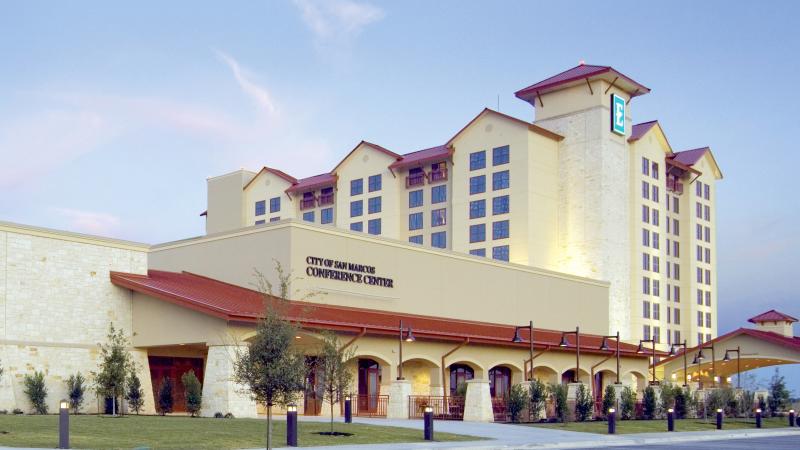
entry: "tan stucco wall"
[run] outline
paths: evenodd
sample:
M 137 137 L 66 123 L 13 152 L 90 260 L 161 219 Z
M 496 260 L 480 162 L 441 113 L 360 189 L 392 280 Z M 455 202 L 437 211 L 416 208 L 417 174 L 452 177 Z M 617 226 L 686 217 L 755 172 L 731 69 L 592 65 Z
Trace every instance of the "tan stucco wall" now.
M 109 281 L 109 271 L 146 273 L 146 245 L 0 222 L 0 357 L 4 370 L 0 383 L 0 409 L 20 408 L 28 412 L 30 406 L 23 392 L 23 377 L 36 371 L 44 371 L 49 391 L 47 401 L 51 411 L 57 410 L 58 401 L 66 395 L 65 379 L 79 371 L 88 378 L 91 371 L 97 370 L 98 359 L 97 344 L 105 341 L 109 323 L 130 333 L 132 316 L 129 291 L 112 285 Z M 146 358 L 135 352 L 141 372 L 147 379 L 142 378 L 147 393 L 149 388 L 149 377 Z M 96 411 L 94 396 L 87 392 L 84 411 Z M 152 395 L 146 399 L 146 408 L 152 408 Z
M 209 178 L 207 182 L 207 203 L 206 232 L 210 234 L 240 227 L 247 218 L 245 200 L 242 189 L 256 174 L 245 170 L 238 170 L 227 174 Z
M 262 227 L 156 246 L 149 255 L 149 268 L 193 272 L 250 288 L 254 287 L 254 267 L 274 279 L 273 258 L 298 276 L 292 286 L 296 299 L 315 292 L 315 302 L 509 324 L 532 319 L 537 327 L 556 329 L 571 329 L 578 325 L 588 333 L 606 334 L 608 326 L 607 283 L 449 252 L 422 248 L 402 242 L 292 221 L 284 221 Z M 306 276 L 307 256 L 333 259 L 375 266 L 377 276 L 393 278 L 394 289 Z

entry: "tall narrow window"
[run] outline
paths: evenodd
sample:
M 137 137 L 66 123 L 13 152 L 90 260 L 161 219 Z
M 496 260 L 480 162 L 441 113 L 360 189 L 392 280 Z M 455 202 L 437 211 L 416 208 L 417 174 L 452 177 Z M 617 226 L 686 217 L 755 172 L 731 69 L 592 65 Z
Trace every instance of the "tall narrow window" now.
M 255 214 L 256 216 L 263 215 L 266 213 L 266 201 L 262 200 L 260 201 L 255 202 Z
M 270 199 L 270 213 L 278 212 L 280 211 L 281 203 L 281 198 L 279 197 L 275 197 Z
M 649 175 L 650 166 L 650 162 L 648 158 L 642 157 L 642 174 L 645 175 Z
M 321 210 L 321 223 L 324 224 L 329 224 L 333 222 L 333 208 L 326 208 Z
M 435 186 L 431 188 L 431 203 L 435 204 L 445 202 L 447 199 L 447 185 L 438 185 L 440 186 Z
M 420 212 L 409 214 L 409 230 L 417 230 L 423 228 L 423 214 L 424 213 Z
M 419 207 L 423 205 L 423 190 L 409 191 L 409 208 Z

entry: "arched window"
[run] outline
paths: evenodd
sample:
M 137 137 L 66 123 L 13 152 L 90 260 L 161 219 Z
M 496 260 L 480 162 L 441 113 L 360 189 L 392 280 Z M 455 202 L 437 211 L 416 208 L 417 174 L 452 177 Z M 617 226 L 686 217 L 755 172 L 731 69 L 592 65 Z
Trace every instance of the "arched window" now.
M 507 397 L 509 393 L 511 380 L 511 373 L 510 368 L 499 366 L 489 370 L 489 376 L 490 392 L 492 397 L 499 397 L 497 398 Z
M 472 368 L 466 365 L 462 364 L 455 364 L 450 366 L 450 395 L 455 396 L 459 385 L 465 382 L 474 378 L 474 372 Z

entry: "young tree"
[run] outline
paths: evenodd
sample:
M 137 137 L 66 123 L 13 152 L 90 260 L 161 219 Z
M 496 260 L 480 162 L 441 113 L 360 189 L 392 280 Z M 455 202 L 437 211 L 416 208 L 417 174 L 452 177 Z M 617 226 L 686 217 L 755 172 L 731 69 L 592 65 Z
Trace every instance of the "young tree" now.
M 267 407 L 267 448 L 272 448 L 272 406 L 277 405 L 284 406 L 292 402 L 299 391 L 303 390 L 303 382 L 306 371 L 304 354 L 295 346 L 295 337 L 298 331 L 296 325 L 284 319 L 288 306 L 288 299 L 291 275 L 284 272 L 280 264 L 276 263 L 276 270 L 279 282 L 279 297 L 272 296 L 273 286 L 261 273 L 256 273 L 259 291 L 264 294 L 265 304 L 264 317 L 258 322 L 255 336 L 249 341 L 250 345 L 237 352 L 234 363 L 234 380 L 245 388 L 253 400 Z
M 35 413 L 38 414 L 47 414 L 48 410 L 46 402 L 46 398 L 48 394 L 44 379 L 44 373 L 37 371 L 30 375 L 25 375 L 24 380 L 24 392 L 32 405 Z
M 652 386 L 647 386 L 644 391 L 643 398 L 643 412 L 644 418 L 649 420 L 655 418 L 656 406 L 657 408 L 655 391 Z
M 162 416 L 173 411 L 174 402 L 173 393 L 173 382 L 169 377 L 165 377 L 160 385 L 158 395 L 158 411 Z
M 144 390 L 142 389 L 140 380 L 134 369 L 127 378 L 127 391 L 125 397 L 131 409 L 138 415 L 144 404 Z
M 70 406 L 73 410 L 74 414 L 78 413 L 84 400 L 85 386 L 85 379 L 79 371 L 78 373 L 71 375 L 66 382 L 68 394 L 70 401 Z
M 634 418 L 635 413 L 636 397 L 636 392 L 627 385 L 623 390 L 621 397 L 620 407 L 621 411 L 620 410 L 622 420 L 629 420 Z
M 607 418 L 609 409 L 615 408 L 616 402 L 616 392 L 612 384 L 607 385 L 603 396 L 602 403 L 602 409 L 603 409 L 601 413 L 602 417 Z
M 113 398 L 112 414 L 116 415 L 117 409 L 117 399 L 124 394 L 127 374 L 135 369 L 132 357 L 128 350 L 129 342 L 122 329 L 117 330 L 110 322 L 106 344 L 99 344 L 101 361 L 100 360 L 99 372 L 93 373 L 98 394 Z
M 182 375 L 181 380 L 185 389 L 185 396 L 186 408 L 193 418 L 200 411 L 202 404 L 202 387 L 200 382 L 192 369 Z
M 545 408 L 548 394 L 546 385 L 541 380 L 534 378 L 530 383 L 529 389 L 530 403 L 530 409 L 531 421 L 539 418 L 542 410 Z
M 508 398 L 508 409 L 511 421 L 515 423 L 519 422 L 521 413 L 528 404 L 528 394 L 524 386 L 520 384 L 512 385 Z
M 353 374 L 348 368 L 346 364 L 354 355 L 354 349 L 351 347 L 344 349 L 340 347 L 338 339 L 334 333 L 326 331 L 322 333 L 322 345 L 319 362 L 321 370 L 324 399 L 328 401 L 330 406 L 330 416 L 331 434 L 333 434 L 334 420 L 333 412 L 335 403 L 336 405 L 348 391 L 353 379 Z
M 560 422 L 565 423 L 567 419 L 568 408 L 567 401 L 567 387 L 561 384 L 551 384 L 548 389 L 553 398 L 555 413 L 556 416 Z
M 577 389 L 576 393 L 575 412 L 576 420 L 582 422 L 591 417 L 593 406 L 593 400 L 591 394 L 584 384 L 580 384 Z
M 776 416 L 778 412 L 786 408 L 789 403 L 790 393 L 786 386 L 784 377 L 780 373 L 778 368 L 776 368 L 769 384 L 769 395 L 767 400 L 769 411 L 771 416 Z

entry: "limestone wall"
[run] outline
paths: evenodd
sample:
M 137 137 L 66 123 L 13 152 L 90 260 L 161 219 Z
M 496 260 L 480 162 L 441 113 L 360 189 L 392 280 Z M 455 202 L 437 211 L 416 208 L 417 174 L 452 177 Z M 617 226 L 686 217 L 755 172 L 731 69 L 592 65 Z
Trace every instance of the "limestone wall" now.
M 131 309 L 130 292 L 110 284 L 109 271 L 146 273 L 146 245 L 0 222 L 0 357 L 4 371 L 0 383 L 0 409 L 30 411 L 30 405 L 23 391 L 23 376 L 42 370 L 46 376 L 49 409 L 55 412 L 59 400 L 66 395 L 65 379 L 78 371 L 89 379 L 90 372 L 97 369 L 97 344 L 104 341 L 109 323 L 131 332 Z M 146 408 L 152 410 L 153 405 L 146 354 L 134 351 L 146 396 Z M 93 412 L 98 409 L 94 396 L 87 394 L 84 412 Z

